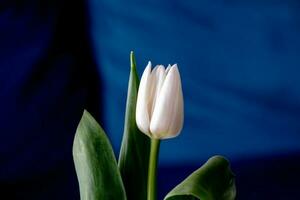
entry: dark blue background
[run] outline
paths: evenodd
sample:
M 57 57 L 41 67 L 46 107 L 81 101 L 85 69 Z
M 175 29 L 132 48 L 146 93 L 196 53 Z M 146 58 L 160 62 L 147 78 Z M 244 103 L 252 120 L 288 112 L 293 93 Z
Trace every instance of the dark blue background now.
M 0 122 L 0 188 L 2 196 L 9 194 L 11 199 L 79 199 L 78 190 L 71 154 L 72 139 L 83 108 L 87 108 L 101 123 L 110 137 L 117 155 L 122 135 L 129 66 L 129 51 L 134 50 L 137 58 L 138 72 L 142 72 L 148 60 L 156 64 L 178 63 L 182 78 L 185 103 L 185 124 L 181 135 L 175 139 L 163 141 L 161 148 L 160 163 L 160 181 L 159 188 L 161 196 L 199 166 L 213 154 L 223 154 L 231 160 L 233 169 L 237 176 L 238 199 L 299 199 L 300 195 L 296 193 L 299 187 L 300 167 L 300 2 L 295 0 L 284 1 L 274 0 L 253 1 L 215 0 L 208 1 L 150 0 L 132 0 L 42 1 L 32 0 L 24 2 L 10 1 L 0 3 L 0 104 L 1 111 Z

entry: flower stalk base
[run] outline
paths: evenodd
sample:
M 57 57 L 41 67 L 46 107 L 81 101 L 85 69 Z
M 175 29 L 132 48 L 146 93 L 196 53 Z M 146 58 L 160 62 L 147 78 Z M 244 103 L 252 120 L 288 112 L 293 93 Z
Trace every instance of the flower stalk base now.
M 147 196 L 147 200 L 156 200 L 157 196 L 156 185 L 157 169 L 159 153 L 160 140 L 158 139 L 151 139 L 150 157 L 149 159 L 148 178 Z

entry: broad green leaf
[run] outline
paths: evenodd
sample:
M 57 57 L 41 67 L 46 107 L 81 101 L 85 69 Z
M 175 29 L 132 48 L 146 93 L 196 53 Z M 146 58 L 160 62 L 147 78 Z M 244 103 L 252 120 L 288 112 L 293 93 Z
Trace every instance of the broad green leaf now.
M 83 115 L 77 129 L 73 146 L 73 157 L 80 188 L 80 194 L 81 200 L 126 200 L 126 196 L 125 191 L 112 148 L 108 139 L 101 127 L 87 111 L 84 111 Z
M 147 199 L 147 179 L 149 158 L 150 144 L 150 140 L 147 136 L 140 132 L 137 127 L 135 118 L 136 104 L 137 95 L 139 83 L 138 75 L 137 75 L 135 59 L 132 51 L 130 57 L 131 62 L 131 66 L 129 82 L 128 87 L 127 102 L 126 109 L 124 130 L 122 143 L 119 158 L 119 167 L 126 190 L 127 198 L 130 200 L 142 200 Z
M 235 200 L 236 192 L 234 176 L 230 168 L 230 165 L 228 160 L 221 156 L 213 156 L 200 168 L 194 172 L 181 183 L 172 190 L 165 198 L 165 200 Z

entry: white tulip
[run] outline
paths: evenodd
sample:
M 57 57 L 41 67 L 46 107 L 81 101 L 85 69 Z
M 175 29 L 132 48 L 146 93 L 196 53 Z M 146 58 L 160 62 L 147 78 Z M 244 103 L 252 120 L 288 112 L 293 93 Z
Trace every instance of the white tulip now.
M 136 112 L 136 122 L 139 129 L 148 136 L 155 139 L 163 139 L 175 137 L 179 134 L 182 128 L 184 115 L 183 96 L 180 76 L 177 65 L 169 66 L 165 69 L 164 65 L 157 65 L 151 72 L 151 62 L 149 62 L 143 73 L 140 83 L 138 92 Z

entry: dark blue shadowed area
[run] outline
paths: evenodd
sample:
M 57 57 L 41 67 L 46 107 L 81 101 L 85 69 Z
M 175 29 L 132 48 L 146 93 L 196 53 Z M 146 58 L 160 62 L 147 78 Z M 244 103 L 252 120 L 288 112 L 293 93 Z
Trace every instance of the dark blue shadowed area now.
M 0 199 L 75 199 L 79 197 L 78 188 L 72 157 L 72 143 L 77 124 L 85 107 L 89 109 L 94 115 L 98 117 L 100 102 L 98 96 L 100 85 L 94 62 L 88 44 L 86 16 L 83 2 L 51 1 L 28 1 L 24 2 L 10 1 L 1 5 L 0 20 L 0 106 L 1 113 L 0 120 Z M 72 9 L 68 8 L 72 5 Z
M 298 180 L 300 176 L 300 163 L 299 154 L 284 154 L 280 155 L 267 157 L 259 156 L 231 161 L 231 167 L 236 177 L 237 195 L 237 199 L 245 200 L 262 199 L 278 199 L 282 200 L 287 199 L 299 199 L 299 194 L 298 190 L 299 186 Z M 158 199 L 162 199 L 168 192 L 183 180 L 191 173 L 199 167 L 199 165 L 191 165 L 187 163 L 170 167 L 162 166 L 159 171 L 159 179 L 158 183 L 159 197 Z M 199 163 L 205 163 L 200 161 Z
M 300 93 L 300 2 L 295 0 L 281 1 L 218 0 L 204 1 L 188 0 L 184 1 L 174 0 L 108 0 L 44 1 L 30 0 L 25 2 L 13 1 L 4 1 L 0 3 L 0 150 L 0 195 L 15 199 L 79 199 L 78 186 L 72 160 L 71 147 L 77 124 L 84 108 L 88 109 L 101 123 L 110 137 L 116 153 L 118 154 L 122 136 L 129 69 L 129 52 L 134 49 L 140 75 L 149 60 L 154 64 L 171 64 L 178 63 L 181 74 L 185 103 L 185 123 L 181 135 L 177 138 L 163 141 L 161 145 L 159 180 L 159 199 L 189 174 L 200 166 L 212 155 L 219 154 L 226 156 L 230 160 L 237 179 L 238 199 L 300 199 L 298 192 L 300 175 Z

